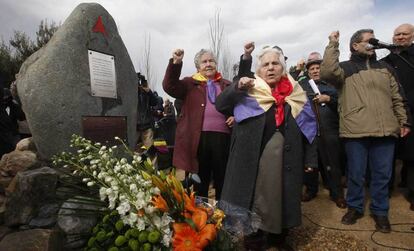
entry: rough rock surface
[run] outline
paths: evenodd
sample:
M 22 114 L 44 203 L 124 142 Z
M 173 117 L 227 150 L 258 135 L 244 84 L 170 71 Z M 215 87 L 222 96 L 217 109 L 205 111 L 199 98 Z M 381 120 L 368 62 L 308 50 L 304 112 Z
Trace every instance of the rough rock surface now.
M 39 209 L 42 205 L 55 198 L 55 192 L 57 181 L 57 176 L 56 171 L 48 167 L 45 167 L 18 173 L 15 178 L 16 180 L 16 187 L 14 191 L 10 196 L 9 200 L 6 205 L 5 218 L 5 226 L 14 226 L 25 225 L 29 223 L 31 219 L 35 217 L 38 213 Z
M 0 243 L 0 250 L 9 251 L 15 250 L 16 251 L 54 251 L 61 250 L 64 242 L 63 236 L 55 230 L 43 229 L 33 229 L 31 230 L 22 231 L 9 234 L 4 237 Z
M 31 151 L 14 151 L 4 155 L 0 161 L 0 172 L 1 176 L 6 177 L 13 177 L 19 172 L 28 170 L 28 169 L 37 167 L 39 163 L 38 162 L 36 154 Z
M 46 45 L 27 59 L 21 67 L 17 81 L 18 92 L 36 145 L 41 158 L 49 159 L 53 155 L 60 152 L 69 150 L 69 142 L 72 134 L 82 134 L 82 117 L 87 116 L 127 116 L 127 131 L 128 143 L 132 148 L 136 140 L 137 90 L 137 77 L 132 63 L 126 48 L 118 32 L 115 22 L 111 16 L 101 5 L 94 3 L 83 3 L 78 5 Z M 107 98 L 91 96 L 91 86 L 88 53 L 88 49 L 115 56 L 115 66 L 117 90 L 117 98 Z M 92 32 L 99 17 L 101 17 L 105 32 Z

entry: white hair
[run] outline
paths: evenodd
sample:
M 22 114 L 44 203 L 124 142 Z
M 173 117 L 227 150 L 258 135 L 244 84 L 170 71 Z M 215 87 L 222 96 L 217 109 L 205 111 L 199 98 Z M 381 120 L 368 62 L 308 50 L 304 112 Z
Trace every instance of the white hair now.
M 276 48 L 273 48 L 269 46 L 266 46 L 258 53 L 257 57 L 256 74 L 260 68 L 262 64 L 262 62 L 261 62 L 264 55 L 270 53 L 274 53 L 278 55 L 278 58 L 279 62 L 282 66 L 283 70 L 283 75 L 284 73 L 285 75 L 287 66 L 286 65 L 285 57 L 282 51 Z
M 201 58 L 204 54 L 208 54 L 212 55 L 213 58 L 216 63 L 217 63 L 216 57 L 214 53 L 213 52 L 213 51 L 206 49 L 202 49 L 198 52 L 197 52 L 194 58 L 194 62 L 196 69 L 199 69 L 200 65 Z

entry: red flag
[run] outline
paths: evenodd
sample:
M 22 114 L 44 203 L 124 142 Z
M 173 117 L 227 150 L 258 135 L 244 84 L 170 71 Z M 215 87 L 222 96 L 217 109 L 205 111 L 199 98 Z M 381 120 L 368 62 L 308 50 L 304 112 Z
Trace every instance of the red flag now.
M 92 31 L 98 33 L 98 32 L 103 34 L 104 36 L 108 36 L 108 32 L 107 34 L 104 24 L 103 26 L 102 17 L 100 16 L 99 15 L 98 19 L 93 28 Z

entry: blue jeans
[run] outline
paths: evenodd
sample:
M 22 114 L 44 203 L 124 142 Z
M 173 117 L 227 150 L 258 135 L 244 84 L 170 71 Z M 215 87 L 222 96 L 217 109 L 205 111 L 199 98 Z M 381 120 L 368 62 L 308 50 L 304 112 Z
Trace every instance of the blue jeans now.
M 371 198 L 370 210 L 372 214 L 387 216 L 389 208 L 389 195 L 388 184 L 390 180 L 392 172 L 392 166 L 395 144 L 395 138 L 389 137 L 381 137 L 377 138 L 371 137 L 365 138 L 347 138 L 345 141 L 345 149 L 347 157 L 348 177 L 348 188 L 346 197 L 347 203 L 349 208 L 353 208 L 362 213 L 364 210 L 364 187 L 367 164 L 369 164 L 371 178 L 369 187 Z

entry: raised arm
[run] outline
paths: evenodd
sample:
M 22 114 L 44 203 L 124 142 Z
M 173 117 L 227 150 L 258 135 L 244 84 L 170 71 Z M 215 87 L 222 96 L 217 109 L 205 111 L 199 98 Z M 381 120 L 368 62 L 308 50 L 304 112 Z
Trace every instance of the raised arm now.
M 238 79 L 242 78 L 243 77 L 248 77 L 253 78 L 254 74 L 255 73 L 251 72 L 252 61 L 252 57 L 251 55 L 255 48 L 254 42 L 249 42 L 245 44 L 244 49 L 244 53 L 240 58 L 238 75 Z
M 215 105 L 217 110 L 227 116 L 233 116 L 233 112 L 234 108 L 246 95 L 247 90 L 254 86 L 254 79 L 244 77 L 239 80 L 237 80 L 229 86 L 217 97 Z
M 177 49 L 173 51 L 172 57 L 169 61 L 163 81 L 163 88 L 166 93 L 175 98 L 184 99 L 186 95 L 187 89 L 185 82 L 179 79 L 181 74 L 182 66 L 182 62 L 184 54 L 184 50 L 180 49 Z
M 340 56 L 339 47 L 339 31 L 335 31 L 330 34 L 329 39 L 329 43 L 325 50 L 323 60 L 321 64 L 321 78 L 333 84 L 337 88 L 341 88 L 344 83 L 345 78 L 344 75 L 344 70 L 340 67 L 339 62 L 339 54 Z

